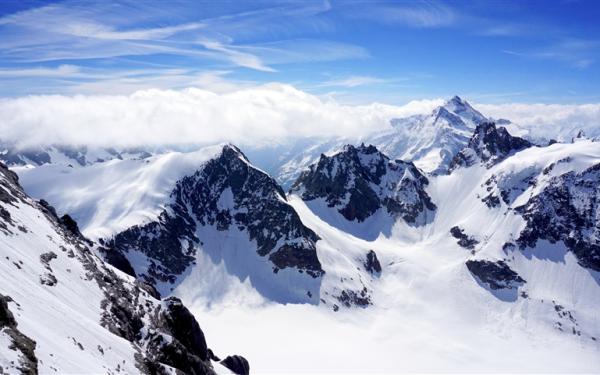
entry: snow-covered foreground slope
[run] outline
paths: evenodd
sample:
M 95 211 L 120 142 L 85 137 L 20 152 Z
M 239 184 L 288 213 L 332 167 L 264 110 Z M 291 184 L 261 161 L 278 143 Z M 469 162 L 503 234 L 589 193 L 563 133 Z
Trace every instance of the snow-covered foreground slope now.
M 17 176 L 0 163 L 0 344 L 0 373 L 129 373 L 162 374 L 171 373 L 178 369 L 190 374 L 215 374 L 203 334 L 194 318 L 178 299 L 170 298 L 161 301 L 154 288 L 137 282 L 106 265 L 93 254 L 90 243 L 80 235 L 74 222 L 67 217 L 58 218 L 52 207 L 43 202 L 34 201 L 23 192 L 17 182 Z

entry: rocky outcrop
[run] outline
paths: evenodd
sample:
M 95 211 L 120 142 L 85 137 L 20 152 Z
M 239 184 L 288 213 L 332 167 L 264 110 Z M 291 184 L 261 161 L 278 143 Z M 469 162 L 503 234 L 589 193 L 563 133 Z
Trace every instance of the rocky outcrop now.
M 481 282 L 489 286 L 492 290 L 507 289 L 516 289 L 526 282 L 503 261 L 497 261 L 495 262 L 483 260 L 468 260 L 466 263 L 468 270 Z
M 13 313 L 9 310 L 8 302 L 12 302 L 11 297 L 0 295 L 0 337 L 6 336 L 10 342 L 9 350 L 13 350 L 19 353 L 19 363 L 12 363 L 13 368 L 2 369 L 0 366 L 0 374 L 7 370 L 7 373 L 18 372 L 22 374 L 33 375 L 38 373 L 38 360 L 35 353 L 36 342 L 18 330 L 18 324 L 15 319 Z
M 484 165 L 488 168 L 498 163 L 513 154 L 517 152 L 532 146 L 530 142 L 522 138 L 511 136 L 504 127 L 496 127 L 495 123 L 489 122 L 483 122 L 477 126 L 473 135 L 469 141 L 468 145 L 455 156 L 450 165 L 450 171 L 460 167 L 468 167 L 480 163 Z
M 234 373 L 238 375 L 249 375 L 250 368 L 247 360 L 243 357 L 238 355 L 230 356 L 221 361 L 222 364 Z
M 557 176 L 551 177 L 541 192 L 528 200 L 526 204 L 516 207 L 515 211 L 521 214 L 527 223 L 519 235 L 517 242 L 520 248 L 535 247 L 538 240 L 546 240 L 552 243 L 562 241 L 566 246 L 576 257 L 580 265 L 596 271 L 600 271 L 600 229 L 597 222 L 600 217 L 600 163 L 578 173 L 573 171 Z
M 340 152 L 332 156 L 322 155 L 318 162 L 302 173 L 292 187 L 291 192 L 299 194 L 304 201 L 323 199 L 329 207 L 334 208 L 348 220 L 362 222 L 371 216 L 380 209 L 384 209 L 391 216 L 401 218 L 411 225 L 423 225 L 432 219 L 436 208 L 425 190 L 429 182 L 427 178 L 411 163 L 398 160 L 391 160 L 372 146 L 363 145 L 357 147 L 348 145 Z
M 371 297 L 366 287 L 359 291 L 351 290 L 343 290 L 340 295 L 336 297 L 341 304 L 346 307 L 349 308 L 353 306 L 366 307 L 372 304 Z
M 382 272 L 382 268 L 380 263 L 375 252 L 371 249 L 367 254 L 364 262 L 364 266 L 367 271 L 371 274 L 374 275 L 378 275 Z
M 460 246 L 470 250 L 474 250 L 476 245 L 480 242 L 476 240 L 476 239 L 466 234 L 463 229 L 457 226 L 453 226 L 450 230 L 451 235 L 455 238 L 458 239 L 457 244 Z

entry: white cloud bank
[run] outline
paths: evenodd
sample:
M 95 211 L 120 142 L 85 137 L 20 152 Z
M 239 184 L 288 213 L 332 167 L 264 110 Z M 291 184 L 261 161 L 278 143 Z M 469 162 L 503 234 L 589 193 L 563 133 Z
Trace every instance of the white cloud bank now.
M 0 138 L 25 146 L 57 143 L 114 146 L 193 144 L 211 144 L 228 141 L 244 146 L 250 145 L 254 146 L 296 138 L 317 136 L 328 137 L 359 137 L 370 132 L 387 127 L 390 118 L 431 111 L 441 100 L 415 101 L 400 107 L 377 104 L 362 106 L 343 105 L 331 100 L 325 100 L 283 84 L 270 84 L 221 94 L 194 88 L 179 91 L 154 89 L 138 91 L 130 95 L 27 96 L 0 100 Z
M 587 136 L 594 137 L 600 137 L 600 103 L 586 104 L 530 104 L 508 103 L 506 104 L 477 104 L 476 108 L 486 115 L 495 118 L 506 118 L 516 123 L 523 129 L 527 130 L 532 137 L 537 138 L 564 140 L 568 140 L 580 130 L 584 130 Z
M 210 91 L 192 88 L 179 91 L 154 89 L 138 91 L 130 95 L 119 95 L 33 96 L 0 99 L 0 140 L 13 142 L 22 147 L 58 143 L 63 144 L 109 146 L 167 145 L 213 144 L 220 142 L 231 142 L 245 147 L 279 143 L 302 137 L 360 137 L 389 126 L 389 119 L 429 112 L 443 103 L 443 99 L 413 101 L 403 106 L 376 104 L 358 106 L 344 105 L 329 99 L 323 99 L 283 84 L 270 84 L 218 94 Z M 579 129 L 584 129 L 589 136 L 600 136 L 600 104 L 569 105 L 547 104 L 480 104 L 475 106 L 486 115 L 496 118 L 508 118 L 529 130 L 531 135 L 566 139 Z

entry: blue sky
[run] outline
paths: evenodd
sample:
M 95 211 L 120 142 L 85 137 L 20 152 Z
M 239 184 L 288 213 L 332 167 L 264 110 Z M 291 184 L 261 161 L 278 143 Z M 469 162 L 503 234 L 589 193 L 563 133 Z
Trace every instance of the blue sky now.
M 287 83 L 307 92 L 352 104 L 378 102 L 400 104 L 412 99 L 443 97 L 459 94 L 482 103 L 522 102 L 565 103 L 600 102 L 600 2 L 596 1 L 360 1 L 129 1 L 109 2 L 55 1 L 51 2 L 6 0 L 0 3 L 0 96 L 11 97 L 33 94 L 126 94 L 140 89 L 200 87 L 219 93 L 269 82 Z

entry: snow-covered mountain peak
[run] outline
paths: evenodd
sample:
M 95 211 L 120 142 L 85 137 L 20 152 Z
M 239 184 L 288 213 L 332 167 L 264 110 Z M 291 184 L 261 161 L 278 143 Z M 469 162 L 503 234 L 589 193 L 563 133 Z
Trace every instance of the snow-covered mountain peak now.
M 132 226 L 105 240 L 106 247 L 103 251 L 108 259 L 128 259 L 135 274 L 155 285 L 162 291 L 168 292 L 184 281 L 188 274 L 195 272 L 195 265 L 198 257 L 209 257 L 214 264 L 224 263 L 230 273 L 242 280 L 249 278 L 256 290 L 267 298 L 279 302 L 318 302 L 319 284 L 324 273 L 316 253 L 315 243 L 319 238 L 313 231 L 304 226 L 294 208 L 288 204 L 284 191 L 274 179 L 259 169 L 254 167 L 236 146 L 225 144 L 210 158 L 198 166 L 195 171 L 182 176 L 172 185 L 169 196 L 155 219 Z
M 240 158 L 246 162 L 250 163 L 249 162 L 248 158 L 246 156 L 238 147 L 231 143 L 225 143 L 221 145 L 222 148 L 221 155 L 223 158 L 231 160 L 231 159 Z
M 382 168 L 383 164 L 389 160 L 389 158 L 378 150 L 375 146 L 362 144 L 357 146 L 351 145 L 345 145 L 340 152 L 336 154 L 336 159 L 345 162 L 349 168 L 358 169 L 358 173 L 362 173 L 364 172 L 370 174 L 376 178 L 378 168 Z M 320 160 L 326 160 L 328 156 L 322 155 Z M 332 172 L 337 173 L 341 169 L 336 169 Z M 365 171 L 361 171 L 361 169 L 365 169 Z
M 488 119 L 478 111 L 472 107 L 469 103 L 458 96 L 454 96 L 446 102 L 442 107 L 446 109 L 450 112 L 455 114 L 468 122 L 470 126 L 477 125 L 483 121 Z
M 426 115 L 418 115 L 391 120 L 391 128 L 382 132 L 366 138 L 365 141 L 374 144 L 381 150 L 393 158 L 413 161 L 418 167 L 427 172 L 437 174 L 446 172 L 455 154 L 461 150 L 467 143 L 473 131 L 479 123 L 487 121 L 486 117 L 476 110 L 467 102 L 456 95 L 447 101 L 444 105 L 437 107 L 430 113 Z
M 335 208 L 346 220 L 361 223 L 383 208 L 392 217 L 400 217 L 412 225 L 422 225 L 432 216 L 435 206 L 423 189 L 429 181 L 413 163 L 399 160 L 392 160 L 372 145 L 367 146 L 363 144 L 359 146 L 345 146 L 343 150 L 331 156 L 322 155 L 318 162 L 310 166 L 308 171 L 303 172 L 292 187 L 291 192 L 300 195 L 304 201 L 323 200 L 331 208 Z

